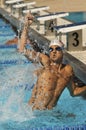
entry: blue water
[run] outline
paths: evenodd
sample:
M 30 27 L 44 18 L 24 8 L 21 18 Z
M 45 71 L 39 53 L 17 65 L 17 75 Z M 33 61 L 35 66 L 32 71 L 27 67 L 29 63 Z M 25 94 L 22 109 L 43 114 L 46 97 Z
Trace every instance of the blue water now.
M 75 23 L 79 22 L 83 22 L 86 21 L 86 12 L 71 12 L 68 14 L 70 15 L 65 17 L 66 19 L 71 21 Z
M 17 52 L 16 47 L 9 47 L 5 46 L 5 42 L 10 39 L 14 37 L 15 33 L 12 29 L 10 25 L 7 30 L 5 27 L 9 26 L 1 19 L 0 20 L 0 31 L 2 35 L 3 36 L 0 36 L 0 82 L 0 130 L 30 130 L 34 129 L 39 130 L 39 129 L 44 130 L 51 130 L 51 129 L 55 130 L 59 130 L 65 128 L 71 127 L 69 128 L 76 127 L 82 128 L 83 125 L 86 125 L 86 100 L 85 100 L 81 97 L 71 97 L 67 89 L 65 89 L 65 90 L 61 96 L 57 106 L 52 110 L 39 111 L 35 111 L 33 112 L 28 104 L 28 101 L 31 95 L 32 88 L 36 81 L 36 77 L 34 74 L 34 70 L 35 70 L 41 65 L 33 64 L 30 62 L 22 55 Z M 3 25 L 3 31 L 1 26 L 1 25 Z M 9 29 L 9 36 L 7 33 Z M 7 34 L 6 35 L 6 36 L 3 35 Z

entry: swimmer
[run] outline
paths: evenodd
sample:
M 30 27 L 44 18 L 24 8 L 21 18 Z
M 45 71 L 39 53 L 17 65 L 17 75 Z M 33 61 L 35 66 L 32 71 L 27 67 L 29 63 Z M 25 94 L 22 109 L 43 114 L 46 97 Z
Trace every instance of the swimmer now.
M 19 44 L 18 43 L 18 37 L 16 36 L 12 39 L 7 41 L 6 44 L 7 45 Z
M 28 59 L 36 63 L 38 63 L 40 62 L 42 67 L 36 72 L 38 79 L 37 77 L 37 81 L 32 91 L 32 93 L 31 97 L 28 102 L 28 103 L 32 108 L 32 110 L 40 110 L 53 109 L 56 105 L 57 104 L 60 97 L 65 88 L 67 87 L 69 91 L 71 96 L 80 96 L 86 93 L 86 85 L 84 85 L 81 87 L 79 87 L 79 84 L 74 81 L 74 75 L 73 68 L 68 64 L 64 64 L 62 63 L 63 57 L 63 50 L 64 46 L 62 42 L 57 40 L 57 39 L 51 41 L 49 47 L 49 56 L 46 55 L 40 52 L 37 52 L 33 50 L 30 50 L 25 47 L 27 39 L 28 33 L 28 26 L 30 26 L 31 25 L 33 21 L 33 17 L 31 14 L 27 14 L 25 18 L 24 28 L 21 35 L 21 40 L 20 45 L 19 52 L 23 53 Z M 31 20 L 28 20 L 29 19 Z
M 7 41 L 6 44 L 7 45 L 19 44 L 18 43 L 18 37 L 16 36 L 12 39 Z M 31 44 L 31 42 L 29 38 L 27 40 L 27 44 Z
M 25 44 L 32 46 L 32 48 L 36 51 L 40 51 L 41 53 L 41 50 L 38 46 L 36 42 L 31 40 L 32 39 L 27 38 L 27 43 Z M 12 39 L 7 41 L 6 44 L 7 45 L 18 45 L 18 40 L 21 40 L 19 39 L 18 38 L 17 36 Z

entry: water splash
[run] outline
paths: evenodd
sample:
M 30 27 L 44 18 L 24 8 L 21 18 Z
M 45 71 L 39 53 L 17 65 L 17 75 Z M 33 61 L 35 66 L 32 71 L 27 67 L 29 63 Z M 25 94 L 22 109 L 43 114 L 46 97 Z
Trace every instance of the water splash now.
M 31 93 L 31 89 L 27 89 L 26 86 L 27 83 L 29 88 L 30 87 L 34 84 L 35 84 L 37 78 L 36 77 L 34 74 L 34 70 L 38 68 L 38 66 L 30 64 L 29 64 L 25 66 L 23 65 L 6 67 L 2 69 L 2 72 L 1 70 L 0 74 L 3 72 L 3 75 L 0 75 L 1 81 L 0 82 L 0 115 L 1 119 L 0 117 L 0 122 L 5 122 L 9 120 L 15 121 L 22 122 L 29 120 L 33 118 L 35 118 L 35 117 L 30 106 L 28 105 L 28 101 L 31 95 Z M 30 90 L 29 92 L 28 90 L 29 90 Z
M 0 106 L 0 122 L 4 122 L 2 121 L 6 122 L 8 120 L 16 121 L 21 122 L 26 121 L 26 120 L 34 118 L 34 117 L 31 107 L 26 103 L 24 97 L 25 99 L 25 90 L 24 86 L 23 88 L 12 87 L 14 88 L 10 87 L 6 88 L 5 86 L 2 88 L 0 88 L 0 100 L 1 98 L 0 104 L 1 108 Z M 31 92 L 28 92 L 28 98 L 30 93 Z

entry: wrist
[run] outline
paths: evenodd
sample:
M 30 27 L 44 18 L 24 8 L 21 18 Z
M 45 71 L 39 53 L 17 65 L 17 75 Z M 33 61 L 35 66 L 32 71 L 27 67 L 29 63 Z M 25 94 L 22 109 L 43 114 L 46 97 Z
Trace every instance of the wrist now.
M 27 49 L 25 47 L 23 50 L 19 50 L 20 53 L 25 55 L 27 51 Z

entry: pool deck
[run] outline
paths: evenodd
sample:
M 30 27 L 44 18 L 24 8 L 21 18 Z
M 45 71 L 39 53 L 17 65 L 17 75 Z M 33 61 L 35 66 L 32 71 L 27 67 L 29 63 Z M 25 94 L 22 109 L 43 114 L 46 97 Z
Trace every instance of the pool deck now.
M 64 58 L 65 62 L 73 66 L 74 71 L 76 75 L 80 79 L 86 84 L 86 51 L 71 52 L 67 52 L 67 50 L 64 55 Z M 38 33 L 37 32 L 37 31 L 31 28 L 29 29 L 31 29 L 30 32 L 29 36 L 34 40 L 37 40 L 39 46 L 41 49 L 44 45 L 46 48 L 46 53 L 48 50 L 50 40 L 55 36 L 53 36 L 51 35 L 47 37 L 48 36 L 44 36 Z M 14 17 L 14 16 L 9 15 L 9 13 L 4 10 L 5 9 L 0 8 L 0 15 L 1 13 L 4 17 L 6 19 L 15 27 L 18 29 L 20 23 L 19 19 Z
M 86 65 L 86 51 L 71 51 L 69 52 L 68 50 L 69 55 L 70 54 L 79 60 Z
M 44 0 L 35 0 L 38 6 L 45 6 L 43 5 L 47 4 L 45 5 L 50 7 L 49 11 L 52 12 L 71 12 L 82 11 L 86 11 L 86 0 L 46 0 L 48 1 Z M 30 0 L 32 1 L 34 0 Z

